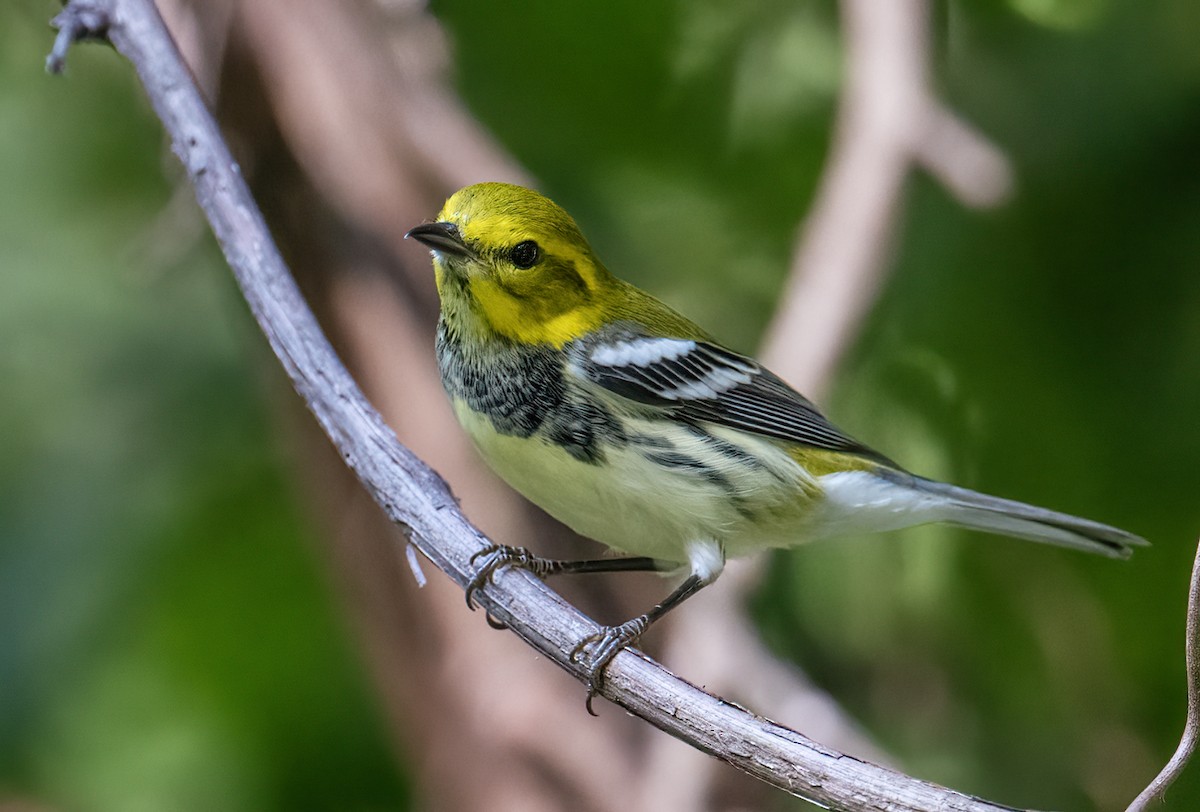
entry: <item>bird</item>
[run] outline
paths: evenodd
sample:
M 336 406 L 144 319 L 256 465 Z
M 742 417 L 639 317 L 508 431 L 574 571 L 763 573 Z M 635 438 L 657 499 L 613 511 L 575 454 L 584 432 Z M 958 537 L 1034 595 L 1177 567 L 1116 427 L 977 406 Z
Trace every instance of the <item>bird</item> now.
M 635 643 L 653 623 L 719 577 L 727 559 L 827 538 L 887 531 L 934 521 L 1124 559 L 1145 539 L 1106 524 L 920 477 L 836 427 L 806 398 L 750 356 L 730 350 L 686 317 L 606 269 L 568 212 L 537 191 L 506 183 L 488 182 L 468 186 L 451 195 L 436 218 L 405 233 L 430 250 L 440 307 L 434 348 L 443 385 L 458 421 L 486 463 L 518 492 L 581 535 L 596 540 L 617 554 L 578 562 L 544 558 L 523 547 L 491 543 L 471 560 L 479 565 L 467 588 L 467 604 L 504 567 L 519 567 L 538 575 L 642 570 L 683 573 L 675 590 L 643 614 L 584 637 L 570 654 L 587 678 L 587 710 L 602 686 L 604 669 L 621 650 Z

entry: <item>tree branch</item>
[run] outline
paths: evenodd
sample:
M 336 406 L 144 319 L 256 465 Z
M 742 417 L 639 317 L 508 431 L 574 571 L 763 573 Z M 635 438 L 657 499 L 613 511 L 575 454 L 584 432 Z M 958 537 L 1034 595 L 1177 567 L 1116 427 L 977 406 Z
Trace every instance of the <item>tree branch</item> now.
M 407 529 L 415 546 L 462 587 L 473 575 L 469 557 L 485 543 L 480 533 L 465 520 L 445 482 L 398 442 L 339 361 L 285 267 L 243 179 L 151 0 L 74 0 L 55 20 L 69 34 L 55 45 L 51 65 L 61 65 L 70 40 L 105 36 L 131 61 L 168 133 L 252 312 L 298 392 L 346 462 L 391 520 Z M 917 810 L 933 808 L 979 812 L 1006 809 L 826 749 L 801 735 L 716 698 L 676 678 L 636 652 L 622 652 L 608 669 L 603 695 L 665 731 L 777 787 L 814 802 L 848 810 Z M 578 678 L 584 676 L 569 655 L 576 642 L 597 627 L 526 572 L 505 571 L 479 599 L 484 608 L 547 657 Z
M 1181 774 L 1191 758 L 1200 739 L 1200 547 L 1198 547 L 1191 577 L 1186 622 L 1185 658 L 1187 675 L 1187 709 L 1184 730 L 1178 746 L 1172 757 L 1150 784 L 1143 790 L 1128 808 L 1128 812 L 1145 812 L 1153 803 L 1164 803 L 1166 790 Z

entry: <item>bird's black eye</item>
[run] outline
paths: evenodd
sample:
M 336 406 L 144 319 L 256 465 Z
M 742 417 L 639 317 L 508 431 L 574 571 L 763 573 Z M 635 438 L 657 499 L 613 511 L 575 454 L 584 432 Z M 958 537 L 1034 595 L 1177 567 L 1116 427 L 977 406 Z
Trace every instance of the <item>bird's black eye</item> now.
M 510 260 L 518 269 L 528 269 L 538 262 L 540 258 L 540 249 L 537 243 L 531 240 L 526 240 L 513 247 L 510 253 Z

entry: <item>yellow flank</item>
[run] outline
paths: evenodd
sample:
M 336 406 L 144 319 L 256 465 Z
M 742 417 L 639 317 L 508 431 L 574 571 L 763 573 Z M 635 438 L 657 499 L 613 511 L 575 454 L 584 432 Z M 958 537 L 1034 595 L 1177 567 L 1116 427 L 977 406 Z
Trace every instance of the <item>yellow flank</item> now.
M 858 471 L 869 472 L 879 469 L 879 463 L 855 454 L 837 452 L 793 444 L 787 444 L 787 455 L 797 463 L 813 478 L 832 473 Z

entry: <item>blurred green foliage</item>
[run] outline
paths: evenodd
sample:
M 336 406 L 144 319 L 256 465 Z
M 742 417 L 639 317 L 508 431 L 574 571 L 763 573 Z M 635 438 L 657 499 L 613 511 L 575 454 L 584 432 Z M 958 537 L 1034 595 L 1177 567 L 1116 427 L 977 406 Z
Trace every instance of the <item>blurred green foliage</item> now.
M 15 799 L 73 810 L 384 809 L 402 805 L 405 794 L 345 624 L 336 613 L 309 519 L 298 510 L 266 394 L 283 384 L 210 239 L 167 261 L 151 225 L 169 200 L 160 129 L 125 63 L 107 48 L 81 47 L 71 53 L 69 79 L 49 78 L 42 69 L 53 8 L 0 6 L 0 173 L 5 191 L 0 197 L 0 493 L 0 804 Z
M 804 665 L 915 774 L 1010 804 L 1069 809 L 1121 809 L 1172 752 L 1183 720 L 1183 606 L 1198 527 L 1200 349 L 1200 7 L 1193 0 L 962 0 L 937 6 L 937 89 L 1011 157 L 1019 180 L 1014 201 L 993 213 L 966 212 L 930 179 L 915 176 L 895 244 L 895 271 L 826 408 L 840 424 L 918 472 L 1114 523 L 1146 535 L 1156 545 L 1125 564 L 935 527 L 781 554 L 754 609 L 772 646 Z M 163 261 L 147 235 L 167 200 L 158 129 L 124 64 L 100 47 L 75 50 L 66 82 L 42 74 L 50 6 L 0 6 L 0 177 L 9 193 L 0 198 L 0 437 L 0 792 L 76 809 L 396 808 L 406 805 L 377 716 L 288 483 L 286 450 L 274 447 L 266 394 L 279 379 L 212 248 Z M 579 5 L 442 0 L 433 6 L 452 37 L 461 91 L 478 116 L 578 219 L 611 269 L 657 292 L 740 349 L 752 350 L 769 315 L 825 156 L 840 78 L 837 9 L 833 0 L 658 0 Z M 1200 809 L 1199 767 L 1171 792 L 1169 809 Z

